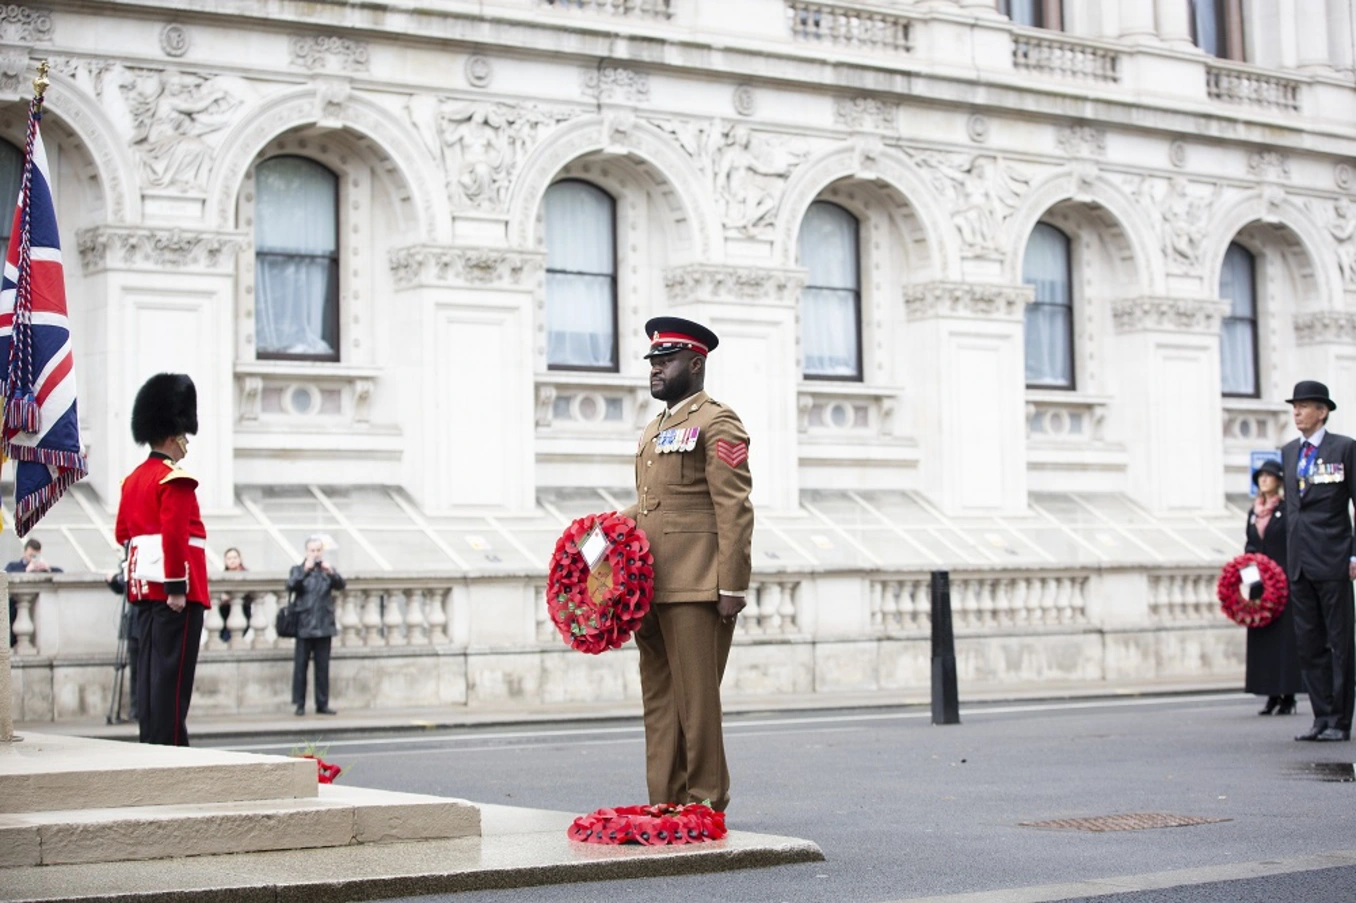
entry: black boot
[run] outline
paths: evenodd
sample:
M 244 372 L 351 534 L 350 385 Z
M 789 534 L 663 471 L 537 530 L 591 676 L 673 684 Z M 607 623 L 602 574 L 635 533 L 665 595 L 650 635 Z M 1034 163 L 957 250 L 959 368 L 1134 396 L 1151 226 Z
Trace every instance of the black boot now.
M 1296 699 L 1294 695 L 1281 696 L 1281 703 L 1276 713 L 1279 715 L 1290 715 L 1295 713 L 1296 709 Z
M 1273 695 L 1268 697 L 1265 707 L 1257 713 L 1264 716 L 1272 714 L 1282 702 L 1282 697 Z

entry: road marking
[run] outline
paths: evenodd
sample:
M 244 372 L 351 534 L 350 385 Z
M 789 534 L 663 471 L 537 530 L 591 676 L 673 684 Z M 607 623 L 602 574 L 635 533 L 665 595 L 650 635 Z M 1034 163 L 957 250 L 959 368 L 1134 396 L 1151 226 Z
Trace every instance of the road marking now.
M 393 737 L 371 737 L 321 742 L 316 744 L 330 748 L 361 746 L 390 746 L 420 744 L 441 744 L 460 741 L 515 740 L 536 740 L 607 734 L 637 734 L 643 731 L 643 725 L 574 728 L 531 731 L 503 731 L 491 733 L 462 733 L 431 737 L 426 735 Z M 1109 709 L 1189 703 L 1236 703 L 1252 696 L 1239 693 L 1096 700 L 1091 701 L 1014 704 L 962 710 L 963 718 L 981 718 L 986 716 L 1096 709 Z M 930 710 L 921 709 L 902 712 L 867 712 L 844 715 L 813 715 L 798 717 L 730 720 L 724 725 L 727 735 L 749 736 L 754 728 L 789 727 L 930 719 Z M 250 752 L 289 749 L 294 745 L 288 741 L 262 744 L 230 745 L 217 747 L 233 751 Z
M 919 898 L 903 898 L 889 903 L 1054 903 L 1067 900 L 1259 878 L 1323 869 L 1356 866 L 1356 851 L 1336 851 L 1328 853 L 1284 859 L 1273 859 L 1072 882 Z

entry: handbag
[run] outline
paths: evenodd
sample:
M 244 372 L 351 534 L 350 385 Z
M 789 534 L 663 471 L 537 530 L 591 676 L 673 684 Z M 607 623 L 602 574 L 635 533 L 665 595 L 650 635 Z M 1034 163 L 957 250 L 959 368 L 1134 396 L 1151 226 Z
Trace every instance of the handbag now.
M 275 619 L 275 629 L 278 636 L 282 638 L 296 638 L 298 629 L 299 614 L 293 603 L 293 596 L 289 596 L 287 604 L 278 609 Z

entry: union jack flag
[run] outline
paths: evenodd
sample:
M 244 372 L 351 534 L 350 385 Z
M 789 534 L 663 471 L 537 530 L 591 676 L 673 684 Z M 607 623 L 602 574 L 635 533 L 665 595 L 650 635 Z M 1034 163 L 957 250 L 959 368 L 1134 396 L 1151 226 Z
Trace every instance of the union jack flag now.
M 0 390 L 4 405 L 3 430 L 4 453 L 15 464 L 15 528 L 20 537 L 28 532 L 72 484 L 86 475 L 87 465 L 80 440 L 72 343 L 66 302 L 60 246 L 47 159 L 38 127 L 43 113 L 40 87 L 31 103 L 22 183 L 0 286 L 0 366 L 6 366 Z

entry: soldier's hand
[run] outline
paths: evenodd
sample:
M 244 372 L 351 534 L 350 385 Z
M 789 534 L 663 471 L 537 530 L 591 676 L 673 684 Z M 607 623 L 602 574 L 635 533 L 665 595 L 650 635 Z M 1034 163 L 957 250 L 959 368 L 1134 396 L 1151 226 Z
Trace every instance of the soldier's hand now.
M 167 601 L 168 606 L 175 612 L 181 612 L 185 609 L 187 601 L 185 595 L 169 595 Z
M 747 605 L 745 597 L 721 594 L 718 598 L 717 611 L 722 620 L 727 623 L 733 623 L 736 617 Z

